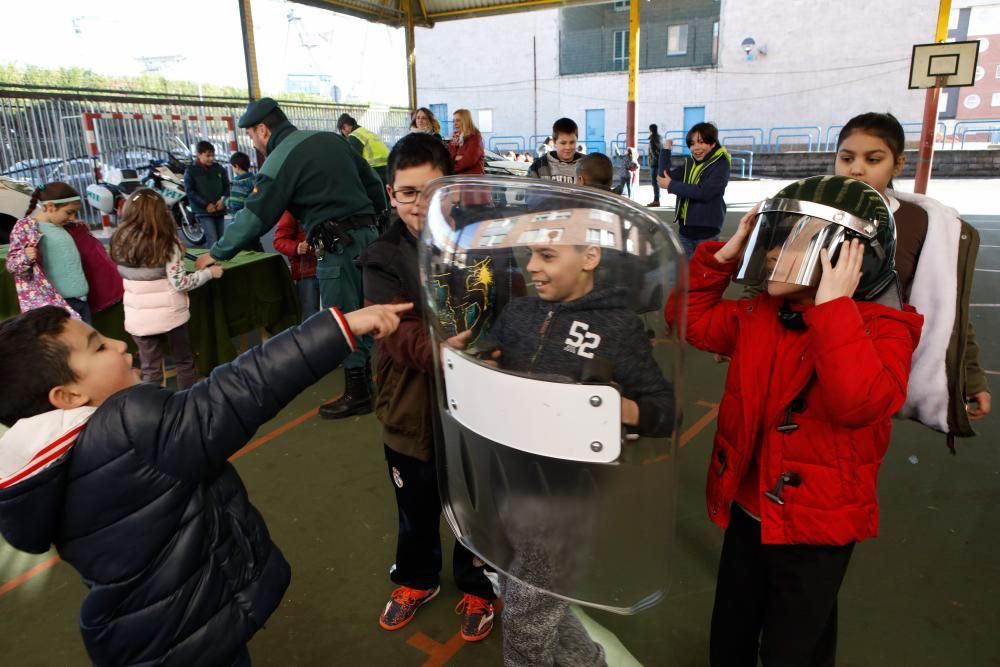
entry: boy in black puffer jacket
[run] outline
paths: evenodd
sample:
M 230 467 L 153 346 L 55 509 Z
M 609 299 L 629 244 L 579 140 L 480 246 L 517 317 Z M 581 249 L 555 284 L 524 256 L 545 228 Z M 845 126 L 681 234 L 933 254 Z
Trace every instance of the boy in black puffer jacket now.
M 0 531 L 12 547 L 42 554 L 52 545 L 80 574 L 89 589 L 81 610 L 80 627 L 90 660 L 98 666 L 153 665 L 250 665 L 246 644 L 279 604 L 290 579 L 290 569 L 271 537 L 228 458 L 247 443 L 258 427 L 272 418 L 299 393 L 334 369 L 355 347 L 354 337 L 375 331 L 377 338 L 393 332 L 406 305 L 370 307 L 343 315 L 331 308 L 244 354 L 189 390 L 173 392 L 140 381 L 124 342 L 109 339 L 55 306 L 30 311 L 0 324 L 0 423 L 13 426 L 0 440 Z
M 497 345 L 494 358 L 503 369 L 540 376 L 564 378 L 571 382 L 590 381 L 616 382 L 622 391 L 622 422 L 643 437 L 668 437 L 672 432 L 675 412 L 673 389 L 655 362 L 641 319 L 626 306 L 627 288 L 616 286 L 595 286 L 595 275 L 606 251 L 595 245 L 576 246 L 563 243 L 532 244 L 527 268 L 538 296 L 516 299 L 503 309 L 485 341 L 486 350 Z M 506 576 L 500 576 L 500 590 L 503 601 L 504 667 L 523 667 L 558 664 L 595 667 L 607 664 L 603 648 L 591 639 L 567 603 Z M 518 546 L 518 577 L 530 581 L 547 581 L 550 577 L 546 572 L 560 565 L 538 548 L 529 529 L 523 534 L 507 536 Z

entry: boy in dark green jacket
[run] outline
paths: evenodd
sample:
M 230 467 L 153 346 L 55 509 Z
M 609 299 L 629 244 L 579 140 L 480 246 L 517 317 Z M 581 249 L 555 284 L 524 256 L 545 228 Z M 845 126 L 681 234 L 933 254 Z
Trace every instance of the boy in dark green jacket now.
M 215 161 L 215 149 L 211 143 L 203 140 L 196 145 L 197 161 L 186 169 L 184 177 L 184 187 L 190 205 L 205 234 L 204 240 L 205 246 L 210 248 L 224 233 L 225 200 L 231 188 L 228 175 L 223 167 Z

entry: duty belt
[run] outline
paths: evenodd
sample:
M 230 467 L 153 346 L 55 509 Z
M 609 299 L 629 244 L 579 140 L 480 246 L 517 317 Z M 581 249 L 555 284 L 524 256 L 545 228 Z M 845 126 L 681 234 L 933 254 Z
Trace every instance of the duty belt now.
M 321 259 L 325 254 L 341 252 L 353 243 L 352 231 L 366 227 L 375 226 L 376 222 L 375 216 L 370 214 L 364 214 L 338 220 L 328 220 L 316 225 L 310 233 L 308 241 L 315 250 L 316 257 Z

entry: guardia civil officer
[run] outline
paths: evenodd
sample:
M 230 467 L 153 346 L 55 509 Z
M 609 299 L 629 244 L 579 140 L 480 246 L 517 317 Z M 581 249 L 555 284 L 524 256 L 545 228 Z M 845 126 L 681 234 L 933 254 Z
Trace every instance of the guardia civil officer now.
M 376 215 L 384 214 L 386 203 L 381 181 L 363 157 L 353 150 L 343 136 L 333 132 L 297 130 L 274 99 L 263 98 L 250 104 L 238 121 L 239 127 L 246 129 L 256 149 L 267 157 L 257 177 L 255 188 L 220 239 L 198 263 L 200 269 L 216 260 L 227 260 L 252 244 L 274 227 L 283 213 L 288 210 L 304 227 L 308 241 L 317 251 L 317 272 L 322 308 L 335 307 L 346 313 L 362 307 L 361 272 L 355 262 L 367 245 L 377 238 Z M 367 335 L 343 363 L 346 375 L 345 390 L 341 398 L 321 406 L 320 415 L 333 419 L 368 413 L 372 407 L 369 359 L 372 343 Z

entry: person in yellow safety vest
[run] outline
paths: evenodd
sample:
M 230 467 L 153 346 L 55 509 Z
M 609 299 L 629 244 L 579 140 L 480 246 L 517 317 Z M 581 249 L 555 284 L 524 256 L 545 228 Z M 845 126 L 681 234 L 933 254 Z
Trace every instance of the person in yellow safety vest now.
M 386 168 L 388 161 L 389 149 L 383 141 L 374 133 L 360 126 L 354 118 L 345 112 L 338 118 L 337 125 L 338 129 L 343 136 L 347 137 L 348 142 L 372 167 L 382 181 L 384 186 L 386 180 Z

